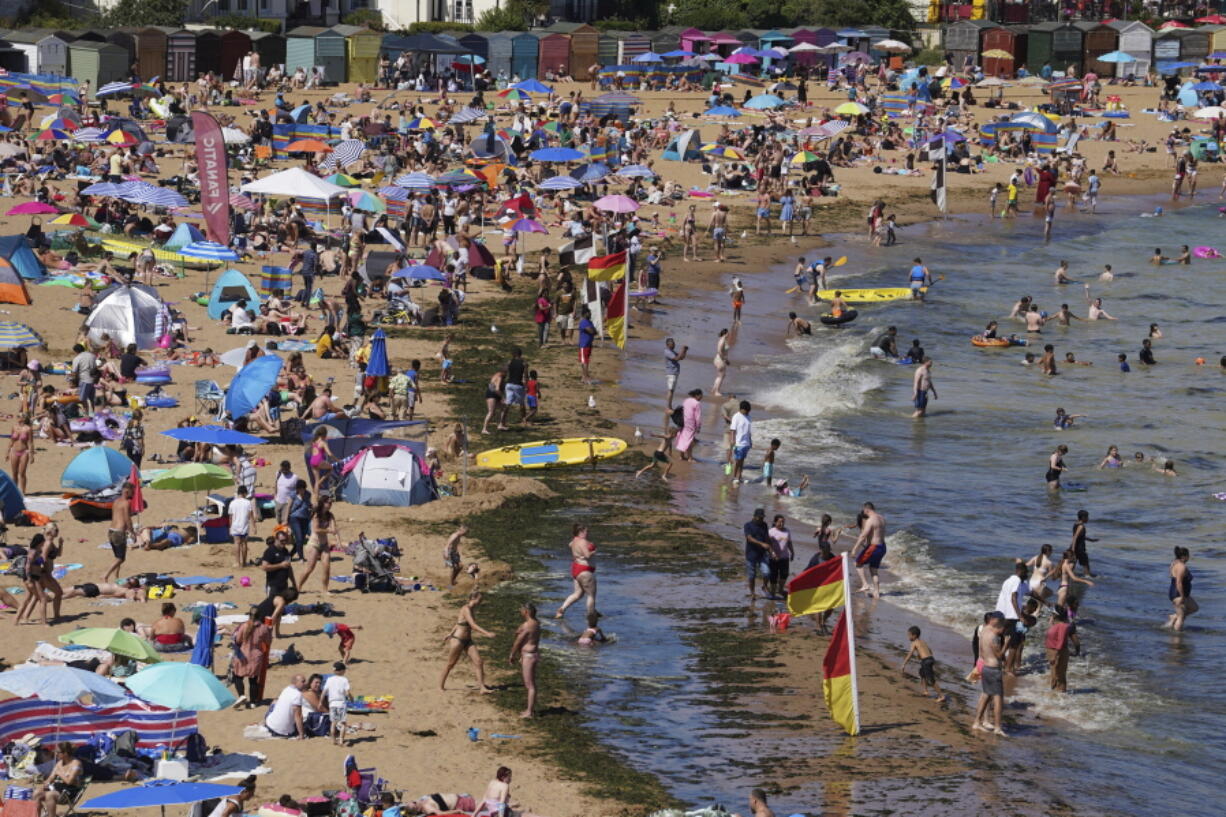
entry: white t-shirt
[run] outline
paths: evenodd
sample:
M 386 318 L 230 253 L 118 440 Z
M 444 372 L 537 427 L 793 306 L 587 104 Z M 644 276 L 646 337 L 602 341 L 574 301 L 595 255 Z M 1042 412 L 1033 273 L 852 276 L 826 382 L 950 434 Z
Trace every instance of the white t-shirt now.
M 292 500 L 299 477 L 295 473 L 286 474 L 278 472 L 275 491 L 275 502 L 278 504 L 288 503 Z
M 1022 609 L 1029 590 L 1029 584 L 1015 575 L 1008 578 L 1002 585 L 996 608 L 1007 619 L 1016 619 L 1020 616 L 1018 611 Z M 1014 609 L 1012 600 L 1015 596 L 1017 600 L 1017 610 Z
M 304 703 L 302 692 L 291 685 L 282 690 L 265 720 L 266 727 L 271 731 L 279 735 L 289 735 L 295 732 L 296 728 L 295 713 Z
M 230 535 L 247 535 L 250 530 L 250 524 L 254 505 L 248 498 L 237 497 L 229 504 Z
M 332 674 L 325 682 L 323 688 L 323 696 L 330 706 L 338 706 L 343 704 L 347 701 L 350 690 L 350 682 L 348 678 L 339 674 Z
M 738 448 L 748 447 L 752 445 L 752 435 L 751 431 L 752 425 L 748 415 L 738 411 L 732 418 L 730 426 L 732 432 L 734 436 L 734 446 Z

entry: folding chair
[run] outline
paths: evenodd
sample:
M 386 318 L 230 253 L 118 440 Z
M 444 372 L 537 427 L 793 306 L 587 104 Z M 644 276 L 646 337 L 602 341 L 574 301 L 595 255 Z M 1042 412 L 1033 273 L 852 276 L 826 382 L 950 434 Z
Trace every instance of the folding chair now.
M 60 805 L 65 807 L 60 814 L 64 817 L 68 817 L 73 814 L 78 804 L 83 800 L 83 796 L 92 781 L 92 777 L 83 774 L 81 781 L 81 785 L 75 794 L 70 797 L 60 796 Z
M 195 412 L 216 415 L 220 415 L 223 402 L 226 393 L 217 382 L 212 380 L 203 379 L 195 381 Z

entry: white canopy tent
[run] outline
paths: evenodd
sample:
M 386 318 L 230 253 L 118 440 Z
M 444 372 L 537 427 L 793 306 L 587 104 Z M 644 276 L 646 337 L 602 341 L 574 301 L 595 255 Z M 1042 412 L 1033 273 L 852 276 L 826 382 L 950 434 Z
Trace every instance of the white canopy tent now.
M 155 348 L 160 334 L 166 332 L 164 306 L 157 292 L 145 285 L 135 284 L 130 286 L 116 285 L 101 293 L 85 322 L 89 329 L 89 340 L 99 344 L 104 333 L 122 347 L 134 342 L 141 349 Z
M 294 167 L 242 185 L 240 190 L 245 193 L 261 194 L 276 197 L 317 199 L 326 201 L 343 196 L 350 191 L 312 174 L 301 168 Z

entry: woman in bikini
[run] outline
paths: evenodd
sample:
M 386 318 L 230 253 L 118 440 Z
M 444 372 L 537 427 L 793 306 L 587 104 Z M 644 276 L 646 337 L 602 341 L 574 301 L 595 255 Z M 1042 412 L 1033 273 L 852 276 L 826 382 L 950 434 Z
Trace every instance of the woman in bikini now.
M 141 633 L 142 637 L 150 638 L 154 643 L 154 648 L 159 652 L 180 652 L 193 647 L 191 639 L 187 636 L 185 623 L 176 616 L 177 608 L 173 603 L 166 602 L 161 607 L 162 617 L 151 626 L 148 633 Z
M 502 369 L 492 375 L 487 385 L 485 393 L 485 400 L 487 407 L 487 413 L 484 419 L 481 434 L 484 435 L 488 433 L 488 424 L 497 412 L 503 398 L 502 392 L 505 373 Z M 507 430 L 506 425 L 499 425 L 496 430 Z
M 1053 551 L 1052 544 L 1042 544 L 1040 553 L 1025 563 L 1031 571 L 1029 582 L 1030 594 L 1041 603 L 1046 603 L 1051 591 L 1046 585 L 1047 580 L 1054 570 L 1054 566 L 1050 557 Z
M 1060 583 L 1057 593 L 1057 606 L 1066 607 L 1072 583 L 1076 582 L 1092 586 L 1094 582 L 1076 575 L 1077 557 L 1076 552 L 1070 547 L 1064 553 L 1060 564 L 1057 569 Z
M 596 546 L 587 537 L 588 531 L 587 526 L 581 523 L 574 523 L 573 534 L 569 547 L 572 554 L 571 574 L 573 581 L 573 591 L 558 609 L 554 617 L 561 620 L 569 607 L 586 596 L 586 607 L 589 614 L 596 610 L 596 597 L 597 587 L 595 568 L 592 564 L 592 557 L 596 551 Z
M 10 441 L 8 451 L 8 460 L 13 478 L 19 489 L 24 495 L 27 491 L 27 470 L 34 458 L 35 454 L 33 443 L 33 430 L 29 415 L 24 412 L 18 415 L 10 435 Z
M 319 426 L 314 433 L 310 449 L 309 464 L 311 469 L 312 485 L 312 491 L 318 493 L 320 489 L 331 477 L 332 466 L 335 459 L 328 448 L 326 440 L 328 430 L 323 426 Z
M 59 617 L 59 606 L 63 593 L 58 584 L 51 575 L 54 565 L 54 555 L 49 559 L 48 539 L 41 532 L 33 537 L 27 551 L 26 564 L 22 578 L 25 596 L 14 620 L 14 624 L 21 624 L 23 620 L 32 618 L 36 605 L 41 607 L 43 625 L 49 624 L 48 613 L 48 599 L 45 589 L 49 589 L 47 582 L 48 578 L 56 589 L 54 619 Z
M 458 619 L 449 634 L 444 638 L 443 643 L 449 645 L 448 659 L 440 678 L 440 690 L 446 690 L 445 683 L 450 673 L 463 654 L 467 653 L 473 667 L 480 690 L 484 695 L 494 692 L 485 684 L 483 663 L 478 649 L 473 640 L 474 632 L 489 637 L 495 635 L 480 627 L 475 621 L 473 612 L 480 603 L 482 596 L 478 590 L 470 594 L 468 602 L 461 608 Z
M 339 541 L 340 537 L 335 517 L 331 511 L 332 497 L 322 495 L 317 502 L 312 520 L 312 529 L 305 546 L 306 568 L 296 584 L 300 592 L 305 591 L 307 581 L 312 574 L 317 564 L 322 563 L 322 585 L 325 593 L 331 594 L 330 581 L 330 536 Z
M 1190 558 L 1190 552 L 1188 548 L 1180 546 L 1174 546 L 1174 557 L 1169 568 L 1170 581 L 1169 596 L 1175 611 L 1169 616 L 1166 626 L 1178 631 L 1183 630 L 1186 617 L 1199 611 L 1199 604 L 1191 597 L 1193 576 L 1187 564 Z
M 697 257 L 697 227 L 696 206 L 691 204 L 682 225 L 683 251 L 683 261 L 691 261 L 698 262 L 702 260 Z
M 509 663 L 513 666 L 518 661 L 521 667 L 521 673 L 527 694 L 526 707 L 520 718 L 534 718 L 537 692 L 536 681 L 536 668 L 539 657 L 539 645 L 541 628 L 535 605 L 528 601 L 521 608 L 522 622 L 516 633 L 509 657 Z

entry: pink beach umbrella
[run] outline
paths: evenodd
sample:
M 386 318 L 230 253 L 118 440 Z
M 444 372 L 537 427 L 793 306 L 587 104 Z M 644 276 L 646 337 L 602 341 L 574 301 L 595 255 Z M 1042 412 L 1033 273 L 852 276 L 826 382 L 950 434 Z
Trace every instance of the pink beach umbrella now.
M 595 206 L 602 210 L 618 213 L 628 213 L 637 211 L 639 208 L 639 204 L 627 196 L 618 194 L 619 195 L 608 195 L 601 198 L 595 202 Z
M 510 229 L 515 232 L 522 232 L 548 234 L 547 229 L 537 221 L 529 218 L 522 218 L 517 220 L 512 224 Z
M 50 214 L 58 214 L 60 210 L 50 205 L 35 201 L 20 203 L 7 211 L 6 215 L 27 215 Z
M 253 211 L 256 206 L 254 201 L 245 194 L 235 192 L 231 194 L 229 199 L 231 206 L 246 210 Z
M 748 54 L 734 54 L 723 61 L 729 64 L 737 64 L 744 65 L 755 64 L 760 60 Z

